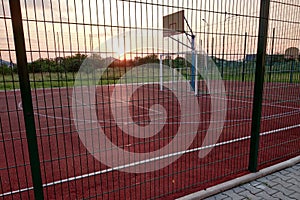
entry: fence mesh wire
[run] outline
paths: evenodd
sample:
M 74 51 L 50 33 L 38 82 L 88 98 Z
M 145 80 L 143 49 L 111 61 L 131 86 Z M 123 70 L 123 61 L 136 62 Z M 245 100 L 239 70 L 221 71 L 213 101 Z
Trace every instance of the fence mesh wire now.
M 231 0 L 227 1 L 176 1 L 90 0 L 86 1 L 74 0 L 53 1 L 22 0 L 21 9 L 28 65 L 37 135 L 44 195 L 46 199 L 172 199 L 248 173 L 253 98 L 260 5 L 260 0 L 246 1 Z M 286 159 L 299 155 L 299 78 L 299 55 L 291 57 L 284 51 L 290 47 L 299 47 L 298 17 L 299 7 L 293 0 L 271 2 L 260 142 L 259 155 L 259 167 L 265 167 Z M 0 4 L 0 26 L 2 34 L 0 42 L 1 75 L 0 82 L 0 133 L 0 199 L 33 199 L 33 191 L 23 112 L 23 107 L 20 94 L 9 2 L 2 0 Z M 169 38 L 163 37 L 163 16 L 176 12 L 184 9 L 186 21 L 185 28 L 188 34 L 179 34 Z M 196 86 L 191 84 L 193 59 L 195 55 L 199 71 L 196 80 Z M 189 32 L 189 25 L 195 35 L 196 53 L 191 52 Z M 225 93 L 221 90 L 224 85 Z

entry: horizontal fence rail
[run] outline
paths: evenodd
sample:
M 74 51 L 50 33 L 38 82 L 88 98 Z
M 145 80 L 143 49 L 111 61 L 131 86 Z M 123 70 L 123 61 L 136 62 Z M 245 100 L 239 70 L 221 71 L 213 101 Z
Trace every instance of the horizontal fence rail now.
M 267 167 L 299 155 L 300 135 L 300 102 L 299 87 L 300 81 L 298 16 L 300 5 L 291 0 L 217 1 L 206 1 L 110 0 L 64 0 L 58 1 L 23 0 L 19 1 L 0 1 L 0 17 L 2 37 L 0 46 L 0 199 L 173 199 Z M 19 42 L 23 37 L 24 45 Z

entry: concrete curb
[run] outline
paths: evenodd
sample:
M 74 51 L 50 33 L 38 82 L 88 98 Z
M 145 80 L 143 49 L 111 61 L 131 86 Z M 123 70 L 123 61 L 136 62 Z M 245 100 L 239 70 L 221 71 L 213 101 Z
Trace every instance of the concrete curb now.
M 255 173 L 248 174 L 244 176 L 231 180 L 215 186 L 184 196 L 177 199 L 178 200 L 197 200 L 206 198 L 213 195 L 217 194 L 246 183 L 262 177 L 281 170 L 292 166 L 298 163 L 300 163 L 300 156 L 296 157 L 288 160 L 278 164 L 269 167 L 261 170 Z

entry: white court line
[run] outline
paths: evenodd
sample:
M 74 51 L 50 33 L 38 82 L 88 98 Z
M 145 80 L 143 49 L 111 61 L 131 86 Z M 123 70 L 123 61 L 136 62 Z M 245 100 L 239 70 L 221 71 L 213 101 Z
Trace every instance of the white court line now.
M 120 83 L 112 84 L 100 85 L 96 85 L 96 87 L 109 87 L 129 85 L 141 85 L 156 84 L 160 84 L 160 82 L 158 81 L 149 81 L 151 82 L 133 83 Z M 32 88 L 31 90 L 35 92 L 35 91 L 39 91 L 52 90 L 52 91 L 64 89 L 71 89 L 71 91 L 74 87 L 74 84 L 67 87 L 65 86 L 61 87 L 39 88 Z M 298 87 L 299 84 L 297 83 L 289 84 L 291 83 L 274 83 L 269 87 L 266 86 L 266 89 L 281 88 L 277 86 L 285 87 L 287 86 L 290 87 Z M 221 80 L 224 82 L 229 84 L 229 86 L 233 86 L 231 85 L 238 83 L 243 83 L 238 81 L 225 80 Z M 20 89 L 12 89 L 8 90 L 0 90 L 0 93 L 11 92 L 20 92 Z M 243 85 L 238 85 L 234 88 L 240 88 L 244 89 L 245 86 Z M 164 81 L 164 83 L 171 83 L 174 81 Z M 253 86 L 249 86 L 247 85 L 249 84 L 245 85 L 251 88 L 255 88 Z M 86 86 L 77 86 L 80 87 L 88 87 Z M 187 79 L 183 79 L 187 81 L 189 80 Z M 253 82 L 255 81 L 251 82 L 249 83 L 255 83 Z M 200 82 L 200 81 L 201 80 L 197 81 Z
M 3 196 L 11 195 L 19 193 L 24 192 L 35 189 L 32 187 L 28 187 L 30 188 L 23 188 L 19 190 L 12 191 L 0 194 L 0 197 L 5 197 Z
M 70 121 L 84 122 L 85 123 L 89 122 L 96 123 L 96 122 L 99 123 L 99 122 L 104 123 L 113 120 L 101 120 L 93 121 L 95 120 L 90 121 L 84 120 L 77 120 L 72 118 L 66 117 L 56 116 L 43 114 L 35 112 L 34 111 L 34 115 L 35 115 L 48 118 L 54 119 L 58 119 Z M 158 114 L 162 114 L 163 113 L 152 109 L 148 109 L 148 108 L 142 106 L 138 106 L 139 107 L 146 110 L 151 110 L 155 112 L 158 112 Z M 23 110 L 22 106 L 22 102 L 20 101 L 18 104 L 18 108 L 19 110 Z M 144 114 L 140 114 L 142 115 L 133 115 L 136 117 L 145 116 Z M 130 124 L 130 123 L 125 121 L 123 122 L 125 125 Z M 126 118 L 117 118 L 116 120 L 124 119 L 128 119 Z M 136 106 L 136 105 L 132 104 L 134 103 L 129 102 L 134 106 Z M 69 96 L 67 97 L 72 99 L 72 97 Z M 106 96 L 102 96 L 108 98 L 108 99 L 110 98 Z M 121 102 L 126 102 L 124 101 L 118 101 Z M 154 116 L 158 116 L 156 115 L 154 114 Z M 146 115 L 148 116 L 151 114 Z M 70 125 L 69 123 L 68 126 Z M 50 92 L 49 94 L 51 94 Z M 53 127 L 55 127 L 54 125 Z
M 132 102 L 131 101 L 117 100 L 114 98 L 114 101 L 118 103 L 126 103 L 130 104 L 134 106 L 136 106 L 145 110 L 151 111 L 155 112 L 159 114 L 163 114 L 163 112 L 159 111 L 149 108 L 143 107 L 145 106 L 136 105 Z M 113 99 L 107 96 L 101 96 L 107 98 L 108 100 Z
M 150 112 L 150 110 L 159 114 L 163 114 L 162 112 L 141 106 L 134 105 L 133 103 L 129 102 L 130 103 L 134 106 L 140 107 L 141 108 L 145 110 L 149 110 Z M 100 120 L 96 121 L 91 121 L 94 122 L 101 122 L 103 123 L 114 120 L 110 120 Z M 115 120 L 113 121 L 127 119 L 129 118 L 127 117 L 128 118 L 125 117 L 121 117 L 114 119 Z M 138 115 L 134 115 L 134 117 L 141 117 L 145 116 L 145 114 L 142 114 Z M 78 120 L 74 119 L 74 121 L 81 121 L 86 122 L 86 120 Z M 101 96 L 104 97 L 105 97 L 109 100 L 112 98 L 105 96 Z M 123 103 L 121 102 L 126 103 L 126 101 L 118 101 L 116 102 Z M 127 122 L 122 122 L 122 123 L 126 124 L 130 124 Z M 152 116 L 149 114 L 147 114 L 146 117 L 148 116 Z M 88 105 L 87 105 L 90 109 L 92 107 Z M 72 101 L 72 97 L 68 96 L 69 99 L 70 97 Z M 109 101 L 106 103 L 108 104 L 111 102 Z M 152 115 L 156 116 L 158 115 L 154 114 Z M 76 102 L 78 102 L 77 99 Z M 121 105 L 120 108 L 122 108 Z
M 296 110 L 292 111 L 283 113 L 279 113 L 271 115 L 266 116 L 262 116 L 262 120 L 271 120 L 276 119 L 282 117 L 293 116 L 291 115 L 299 114 L 300 112 L 300 110 Z M 220 121 L 208 120 L 207 121 L 193 122 L 194 121 L 185 122 L 179 121 L 180 122 L 175 122 L 155 123 L 152 124 L 177 124 L 181 123 L 188 124 L 193 124 L 197 123 L 201 124 L 210 122 L 213 123 L 219 123 L 224 121 Z M 253 119 L 251 118 L 241 118 L 243 119 L 238 119 L 226 120 L 223 122 L 239 122 L 250 121 Z M 156 119 L 153 121 L 159 121 L 162 119 L 160 118 Z M 142 122 L 138 123 L 141 124 L 146 124 L 148 123 Z M 124 122 L 125 124 L 126 124 L 126 122 Z M 131 124 L 129 123 L 127 123 L 127 124 Z M 200 112 L 199 114 L 201 114 Z
M 287 106 L 277 105 L 278 103 L 276 102 L 274 103 L 262 103 L 262 105 L 267 106 L 282 108 L 295 109 L 295 110 L 298 109 L 300 110 L 300 108 Z M 210 98 L 215 98 L 219 99 L 228 100 L 240 102 L 248 103 L 252 104 L 254 102 L 250 101 L 242 100 L 230 98 L 229 99 L 229 95 L 226 94 L 225 96 L 228 96 L 227 98 L 217 97 L 210 96 L 212 97 Z M 146 89 L 157 91 L 157 89 L 153 88 L 148 88 Z
M 139 105 L 135 105 L 131 102 L 128 102 L 120 100 L 115 101 L 121 103 L 129 103 L 140 108 L 158 113 L 158 114 L 162 114 L 162 112 L 148 108 Z M 274 104 L 262 103 L 262 105 L 274 107 L 291 109 L 300 110 L 300 108 L 293 107 L 287 106 L 283 106 Z M 254 102 L 250 101 L 242 100 L 229 98 L 215 97 L 211 97 L 225 100 L 229 100 L 239 102 L 249 103 L 251 104 Z M 157 83 L 158 85 L 158 82 L 151 82 L 147 83 L 139 83 L 125 84 L 126 85 L 134 85 L 132 84 L 144 85 Z M 38 95 L 38 96 L 42 96 L 55 93 L 59 93 L 59 91 L 55 92 L 43 93 L 42 95 Z M 22 109 L 22 104 L 21 100 L 18 104 L 18 107 L 21 111 Z M 58 119 L 69 120 L 69 118 L 58 117 Z M 116 84 L 116 85 L 113 86 L 123 86 L 124 84 Z M 35 114 L 43 116 L 48 116 L 46 115 L 35 113 Z M 153 90 L 157 90 L 154 88 L 148 88 L 146 89 Z M 63 87 L 62 89 L 73 89 L 71 88 Z M 58 90 L 60 88 L 54 88 L 49 90 L 54 90 L 54 89 Z M 102 97 L 109 99 L 110 99 L 110 97 L 104 96 Z M 96 86 L 99 87 L 104 87 L 102 86 Z M 69 96 L 68 98 L 72 98 L 71 99 L 73 98 Z M 141 116 L 145 116 L 143 115 L 138 115 Z M 51 117 L 54 118 L 56 117 Z M 105 84 L 104 86 L 106 86 Z
M 34 114 L 39 116 L 46 117 L 54 119 L 59 119 L 71 121 L 70 120 L 81 122 L 87 122 L 87 120 L 73 119 L 74 118 L 64 117 L 56 116 L 43 114 L 35 112 L 34 113 Z M 132 103 L 132 102 L 128 102 L 134 106 L 136 106 L 145 110 L 147 110 L 155 112 L 159 114 L 162 114 L 162 112 L 149 108 L 144 107 L 139 105 L 138 106 Z M 93 120 L 88 122 L 93 122 L 93 123 L 97 122 L 101 122 L 103 123 L 109 121 L 107 120 L 96 120 L 98 121 Z M 18 104 L 18 108 L 19 110 L 23 110 L 22 106 L 22 102 L 20 101 Z M 124 101 L 117 100 L 116 102 L 123 103 L 127 103 Z M 144 116 L 146 115 L 135 115 L 135 117 Z M 111 99 L 110 98 L 106 96 L 102 96 L 109 99 Z M 122 122 L 125 124 L 127 123 L 128 125 L 128 122 Z M 121 119 L 125 119 L 123 118 L 119 118 L 116 120 Z M 69 96 L 68 98 L 72 98 L 71 99 L 73 98 Z M 149 115 L 148 113 L 147 117 Z
M 225 145 L 241 141 L 250 139 L 250 136 L 246 136 L 244 137 L 238 138 L 227 141 L 222 142 L 202 147 L 198 147 L 196 148 L 178 152 L 170 154 L 160 156 L 149 159 L 144 160 L 137 162 L 131 163 L 124 165 L 116 167 L 89 173 L 81 175 L 60 180 L 43 184 L 43 187 L 46 187 L 64 183 L 67 182 L 76 180 L 89 177 L 106 173 L 113 171 L 122 169 L 135 166 L 138 165 L 147 163 L 167 158 L 197 151 L 206 149 Z M 275 133 L 292 129 L 300 127 L 300 124 L 282 128 L 264 132 L 259 135 L 263 136 Z M 16 190 L 0 194 L 0 198 L 1 197 L 18 193 L 30 190 L 34 189 L 32 188 L 34 187 L 31 187 L 27 188 L 23 188 L 19 190 Z
M 285 108 L 289 109 L 300 110 L 300 108 L 287 106 L 278 105 L 270 103 L 271 104 L 266 103 L 262 103 L 262 105 L 267 106 L 275 107 L 280 108 Z M 211 97 L 214 98 L 220 99 L 233 101 L 246 103 L 251 104 L 254 102 L 250 101 L 242 100 L 229 98 L 215 97 Z
M 298 114 L 300 113 L 300 109 L 299 111 L 295 110 L 296 111 L 292 111 L 283 113 L 273 114 L 275 115 L 262 116 L 262 119 L 265 120 L 270 120 L 282 117 L 292 116 L 293 115 Z M 182 123 L 189 124 L 193 124 L 197 123 L 202 124 L 210 122 L 213 123 L 218 123 L 222 121 L 215 121 L 207 120 L 209 121 L 193 122 L 194 121 L 185 122 L 179 121 L 181 122 L 167 122 L 163 123 L 155 122 L 151 122 L 154 124 L 177 124 Z M 39 131 L 46 130 L 53 128 L 59 128 L 76 125 L 72 123 L 71 124 L 67 124 L 59 126 L 40 127 Z M 68 118 L 64 118 L 56 116 L 56 117 L 53 116 L 35 113 L 35 114 L 39 115 L 43 115 L 41 116 L 46 117 L 57 119 L 61 119 L 71 121 L 75 121 L 74 119 Z M 239 119 L 225 120 L 225 122 L 238 122 L 251 121 L 251 118 L 242 118 L 244 119 Z M 12 134 L 21 133 L 19 132 L 21 131 L 14 131 L 6 134 Z M 124 120 L 124 125 L 127 125 L 132 124 L 125 121 Z M 137 124 L 148 124 L 148 122 L 140 122 Z M 159 119 L 155 119 L 154 121 L 158 121 L 162 119 L 160 117 Z M 87 121 L 85 121 L 81 120 L 82 123 L 87 123 Z M 98 122 L 105 122 L 99 120 Z M 22 132 L 26 132 L 24 129 Z M 79 119 L 78 122 L 80 122 Z M 104 121 L 107 122 L 109 121 Z
M 42 116 L 43 117 L 55 119 L 59 119 L 71 121 L 87 122 L 87 120 L 78 120 L 67 117 L 54 116 L 50 115 L 43 114 L 35 112 L 34 111 L 34 115 Z M 18 108 L 19 110 L 23 110 L 22 106 L 22 102 L 20 101 L 18 104 Z M 88 121 L 91 122 L 105 122 L 100 120 L 99 120 L 97 121 Z
M 277 118 L 281 117 L 294 115 L 299 113 L 300 109 L 300 108 L 291 107 L 287 106 L 283 106 L 268 104 L 262 104 L 265 105 L 275 107 L 279 107 L 283 108 L 294 109 L 294 111 L 287 112 L 283 113 L 279 113 L 271 115 L 266 116 L 262 116 L 262 119 L 267 120 L 272 118 L 273 117 Z M 34 113 L 34 114 L 40 116 L 48 118 L 65 120 L 70 121 L 75 121 L 80 122 L 87 123 L 87 120 L 78 120 L 67 117 L 64 117 L 48 115 L 35 112 Z M 225 120 L 225 122 L 237 122 L 248 121 L 252 119 L 250 118 L 242 118 L 244 119 L 239 119 Z M 237 99 L 227 98 L 227 100 L 240 102 L 247 103 L 252 103 L 251 101 L 239 100 Z M 188 123 L 192 124 L 197 123 L 206 123 L 210 121 L 202 121 L 200 122 L 182 122 L 188 124 Z M 109 122 L 108 121 L 108 120 L 100 120 L 96 121 L 89 121 L 94 123 L 96 122 L 101 123 Z M 18 109 L 22 110 L 22 103 L 21 100 L 18 104 Z M 178 124 L 178 122 L 165 122 L 165 124 Z M 219 97 L 214 97 L 212 98 L 216 98 L 225 100 L 225 98 Z M 128 122 L 124 121 L 123 123 L 126 125 L 131 124 Z M 209 122 L 216 123 L 221 122 L 219 121 L 211 121 Z M 156 118 L 156 120 L 160 120 L 162 118 Z M 138 116 L 145 116 L 143 115 L 135 115 Z M 120 119 L 127 119 L 125 118 L 117 118 Z M 154 123 L 157 124 L 162 124 L 160 123 Z M 73 124 L 68 124 L 68 126 L 71 125 Z M 68 98 L 73 98 L 69 96 Z M 141 123 L 144 124 L 145 124 L 145 122 Z M 110 98 L 108 97 L 104 96 L 107 98 Z M 143 108 L 146 109 L 148 108 Z
M 34 112 L 34 114 L 40 116 L 48 118 L 56 119 L 60 119 L 64 120 L 81 122 L 90 123 L 88 122 L 95 123 L 104 123 L 113 120 L 99 120 L 95 121 L 95 120 L 90 121 L 77 119 L 74 119 L 66 117 L 55 116 L 37 113 L 38 112 Z M 273 115 L 262 116 L 262 119 L 265 120 L 271 119 L 274 118 L 274 119 L 287 116 L 291 116 L 299 113 L 300 112 L 300 108 L 296 110 L 282 113 L 273 114 Z M 244 119 L 239 119 L 225 120 L 225 122 L 237 122 L 250 121 L 253 119 L 249 118 L 242 118 Z M 218 123 L 222 121 L 210 121 L 192 122 L 182 122 L 182 121 L 179 123 L 184 123 L 188 124 L 188 123 L 192 124 L 197 123 L 208 123 L 206 122 Z M 166 122 L 163 124 L 178 124 L 178 122 Z M 125 125 L 133 124 L 125 121 L 122 122 Z M 118 118 L 117 120 L 128 119 L 126 118 Z M 156 121 L 161 120 L 161 118 L 156 118 L 155 122 Z M 145 116 L 143 115 L 134 115 L 137 116 Z M 142 122 L 142 124 L 146 124 L 146 122 Z M 162 124 L 160 123 L 152 123 L 155 124 Z
M 32 99 L 34 99 L 35 101 L 36 97 L 42 97 L 46 95 L 53 94 L 62 94 L 63 91 L 53 91 L 52 90 L 52 93 L 50 88 L 45 88 L 45 92 L 43 93 L 35 93 L 35 91 L 34 90 L 30 90 L 32 91 Z M 13 92 L 14 91 L 12 90 L 6 90 L 8 91 L 13 93 L 14 94 L 5 95 L 8 97 L 21 97 L 21 94 L 19 90 L 19 89 L 15 91 L 17 92 Z M 2 93 L 4 93 L 4 91 L 0 91 L 0 95 Z M 56 89 L 58 90 L 58 88 L 54 88 Z M 69 88 L 67 89 L 71 89 L 73 88 Z M 47 89 L 47 93 L 46 91 Z M 49 90 L 50 92 L 48 92 Z M 58 97 L 59 99 L 59 96 Z

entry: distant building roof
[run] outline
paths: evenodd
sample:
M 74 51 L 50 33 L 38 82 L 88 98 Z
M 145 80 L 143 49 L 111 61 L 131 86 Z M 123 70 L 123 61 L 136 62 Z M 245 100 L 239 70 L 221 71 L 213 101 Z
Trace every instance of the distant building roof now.
M 14 63 L 0 59 L 0 65 L 4 64 L 5 65 L 10 66 L 8 67 L 13 67 L 14 65 Z

